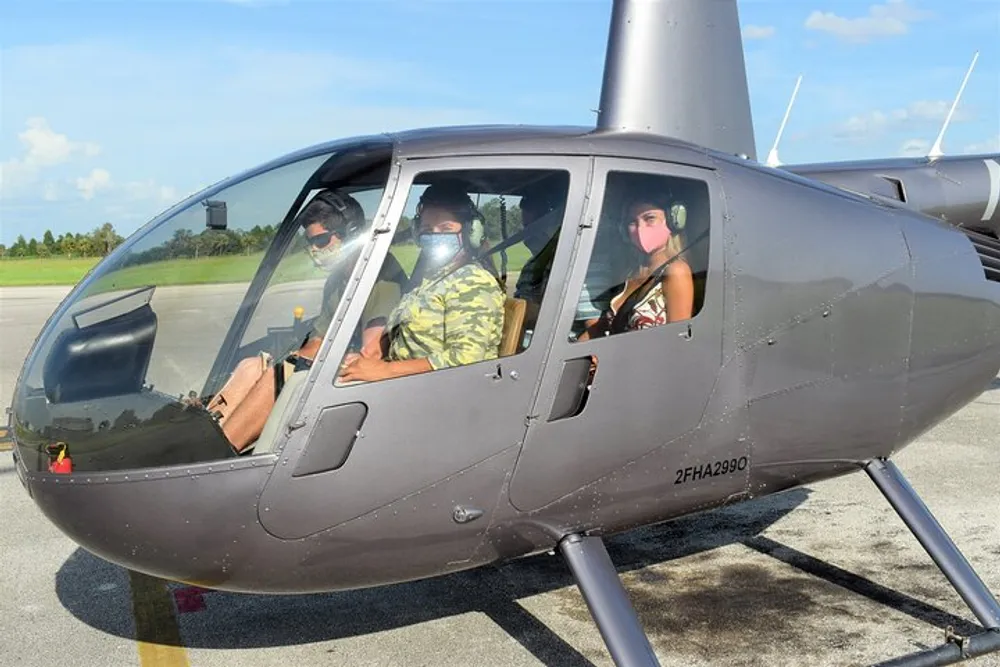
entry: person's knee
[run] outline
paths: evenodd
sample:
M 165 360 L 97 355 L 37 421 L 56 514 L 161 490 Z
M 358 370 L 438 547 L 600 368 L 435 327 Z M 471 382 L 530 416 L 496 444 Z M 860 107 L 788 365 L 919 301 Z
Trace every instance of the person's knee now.
M 255 356 L 243 359 L 239 362 L 234 370 L 234 374 L 240 372 L 244 373 L 252 371 L 256 371 L 259 369 L 261 362 L 259 358 Z

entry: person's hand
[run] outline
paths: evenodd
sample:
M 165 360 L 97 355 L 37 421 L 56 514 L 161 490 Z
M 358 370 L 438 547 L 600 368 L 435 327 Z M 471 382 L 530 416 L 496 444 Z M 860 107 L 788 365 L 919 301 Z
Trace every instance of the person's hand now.
M 378 359 L 383 357 L 383 351 L 378 344 L 378 340 L 374 344 L 361 348 L 360 356 L 367 358 L 373 358 Z
M 380 380 L 389 377 L 388 368 L 388 363 L 377 358 L 369 358 L 354 354 L 350 360 L 345 356 L 345 361 L 342 365 L 339 377 L 346 382 Z

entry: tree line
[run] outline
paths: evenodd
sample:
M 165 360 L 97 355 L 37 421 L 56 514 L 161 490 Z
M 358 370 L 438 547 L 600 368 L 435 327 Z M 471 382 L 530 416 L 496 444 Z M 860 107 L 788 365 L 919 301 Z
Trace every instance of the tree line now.
M 206 229 L 197 234 L 188 229 L 176 230 L 170 239 L 152 248 L 143 251 L 141 242 L 135 250 L 148 261 L 160 259 L 187 258 L 250 253 L 265 250 L 276 232 L 273 225 L 262 226 L 256 226 L 250 230 L 218 230 Z M 21 234 L 10 247 L 0 243 L 0 258 L 104 257 L 120 245 L 124 240 L 111 223 L 105 223 L 88 234 L 68 233 L 55 237 L 49 229 L 45 231 L 41 241 L 34 238 L 27 240 Z
M 142 242 L 132 248 L 128 257 L 123 260 L 123 266 L 128 266 L 175 259 L 195 259 L 207 257 L 243 254 L 247 255 L 265 250 L 271 242 L 276 232 L 275 225 L 255 226 L 249 230 L 233 229 L 218 230 L 205 229 L 197 234 L 187 228 L 175 230 L 170 238 L 152 247 L 145 247 Z
M 45 258 L 53 256 L 76 257 L 98 257 L 107 255 L 125 240 L 115 230 L 111 223 L 105 223 L 88 234 L 78 233 L 61 234 L 56 238 L 50 230 L 45 230 L 41 242 L 34 238 L 26 240 L 23 234 L 18 236 L 15 242 L 9 247 L 0 243 L 0 258 Z

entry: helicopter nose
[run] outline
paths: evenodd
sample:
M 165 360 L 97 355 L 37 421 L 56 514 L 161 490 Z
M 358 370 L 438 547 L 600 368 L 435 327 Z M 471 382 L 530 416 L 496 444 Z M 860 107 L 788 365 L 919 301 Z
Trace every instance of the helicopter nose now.
M 913 303 L 908 373 L 901 429 L 902 442 L 910 441 L 955 412 L 989 386 L 1000 372 L 1000 241 L 984 235 L 915 217 L 902 228 L 911 254 Z

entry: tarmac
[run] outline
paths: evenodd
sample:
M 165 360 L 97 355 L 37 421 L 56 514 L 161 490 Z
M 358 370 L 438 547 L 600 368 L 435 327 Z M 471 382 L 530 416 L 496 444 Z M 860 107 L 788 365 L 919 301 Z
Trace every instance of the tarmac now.
M 5 665 L 35 667 L 72 663 L 130 667 L 340 665 L 609 666 L 613 663 L 565 564 L 558 556 L 544 555 L 424 581 L 359 591 L 299 596 L 251 595 L 204 591 L 131 573 L 79 549 L 43 516 L 19 483 L 8 452 L 0 452 L 0 501 L 4 517 L 0 534 L 0 662 Z M 781 666 L 866 665 L 942 644 L 948 627 L 961 636 L 979 630 L 976 619 L 868 478 L 859 473 L 614 537 L 608 547 L 663 667 L 685 665 Z M 894 460 L 993 593 L 1000 593 L 1000 377 L 978 398 L 903 450 Z M 38 332 L 69 288 L 0 288 L 0 405 L 9 406 L 19 370 Z M 196 288 L 175 288 L 171 302 L 190 311 L 170 334 L 171 342 L 188 350 L 192 368 L 201 363 L 198 341 L 209 347 L 232 299 L 208 297 Z M 994 654 L 964 664 L 1000 667 L 1000 656 Z M 181 362 L 172 381 L 182 388 L 190 368 Z

